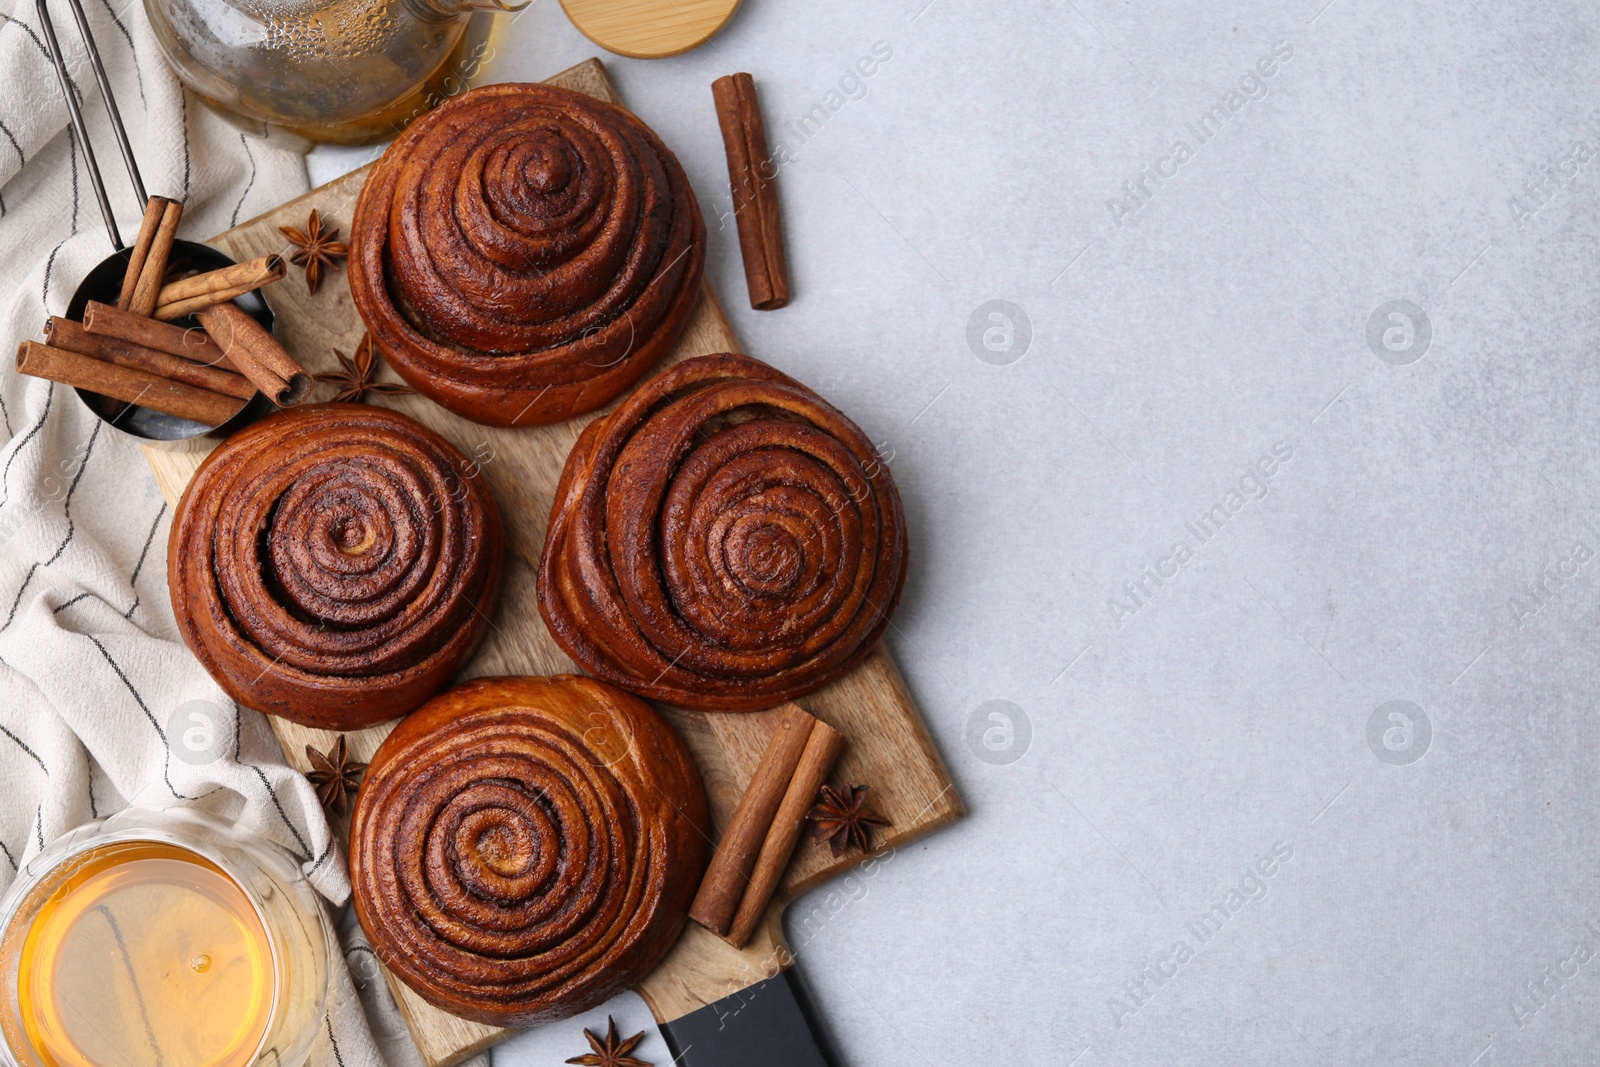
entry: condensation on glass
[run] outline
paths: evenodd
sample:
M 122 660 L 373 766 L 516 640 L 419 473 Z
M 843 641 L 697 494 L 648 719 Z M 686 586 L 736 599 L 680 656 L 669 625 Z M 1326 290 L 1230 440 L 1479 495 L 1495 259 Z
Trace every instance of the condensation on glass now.
M 253 123 L 265 122 L 322 141 L 357 143 L 395 136 L 411 118 L 476 80 L 491 51 L 483 22 L 469 34 L 473 12 L 519 10 L 503 0 L 144 0 L 150 22 L 168 60 L 182 81 L 209 103 Z

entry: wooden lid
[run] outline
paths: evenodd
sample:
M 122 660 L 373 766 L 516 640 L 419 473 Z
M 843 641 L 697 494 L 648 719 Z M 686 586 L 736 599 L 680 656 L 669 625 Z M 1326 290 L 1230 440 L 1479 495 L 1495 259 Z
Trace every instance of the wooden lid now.
M 561 0 L 564 9 L 577 28 L 596 44 L 612 52 L 634 58 L 660 58 L 685 52 L 707 41 L 724 27 L 738 8 L 740 0 Z

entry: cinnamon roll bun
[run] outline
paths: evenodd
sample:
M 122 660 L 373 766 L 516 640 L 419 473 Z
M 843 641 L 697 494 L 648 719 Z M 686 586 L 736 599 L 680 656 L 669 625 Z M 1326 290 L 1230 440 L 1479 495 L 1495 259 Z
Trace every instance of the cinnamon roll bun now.
M 700 294 L 706 230 L 695 198 L 678 160 L 645 125 L 621 108 L 569 90 L 532 84 L 500 84 L 471 90 L 417 120 L 387 150 L 366 181 L 353 216 L 350 286 L 359 313 L 396 371 L 419 391 L 466 418 L 495 425 L 522 426 L 557 422 L 604 405 L 652 367 L 679 337 Z
M 436 697 L 401 722 L 383 743 L 366 771 L 351 825 L 350 864 L 356 914 L 380 958 L 422 998 L 450 1013 L 494 1025 L 523 1027 L 580 1013 L 633 986 L 654 968 L 676 941 L 703 868 L 707 819 L 703 785 L 687 749 L 663 718 L 641 700 L 590 678 L 480 678 Z
M 403 715 L 448 683 L 475 647 L 493 610 L 501 559 L 501 519 L 487 486 L 462 454 L 431 431 L 401 414 L 364 405 L 326 404 L 280 411 L 234 435 L 204 461 L 176 508 L 168 551 L 169 586 L 183 640 L 229 695 L 249 707 L 311 726 L 348 730 Z
M 900 596 L 906 570 L 906 529 L 897 489 L 870 442 L 852 422 L 807 387 L 749 356 L 726 354 L 689 359 L 648 380 L 612 413 L 589 424 L 570 456 L 557 489 L 538 575 L 539 607 L 555 639 L 588 673 L 637 693 L 682 707 L 719 710 L 762 709 L 817 689 L 850 670 L 866 656 L 884 630 Z

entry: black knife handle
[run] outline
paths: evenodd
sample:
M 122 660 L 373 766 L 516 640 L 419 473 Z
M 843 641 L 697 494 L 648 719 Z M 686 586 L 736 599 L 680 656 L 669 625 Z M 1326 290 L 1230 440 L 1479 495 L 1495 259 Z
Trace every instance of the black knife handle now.
M 660 1026 L 677 1067 L 834 1067 L 835 1061 L 826 1050 L 827 1043 L 794 967 L 764 981 Z

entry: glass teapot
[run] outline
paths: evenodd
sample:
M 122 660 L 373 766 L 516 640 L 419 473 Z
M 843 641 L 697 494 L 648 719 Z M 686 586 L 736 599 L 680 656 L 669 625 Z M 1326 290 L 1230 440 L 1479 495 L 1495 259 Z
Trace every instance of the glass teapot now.
M 271 123 L 318 141 L 360 143 L 394 136 L 414 115 L 461 89 L 474 78 L 490 53 L 485 39 L 470 44 L 466 33 L 472 12 L 521 10 L 503 0 L 143 0 L 151 24 L 169 62 L 181 80 L 210 104 L 250 121 Z

